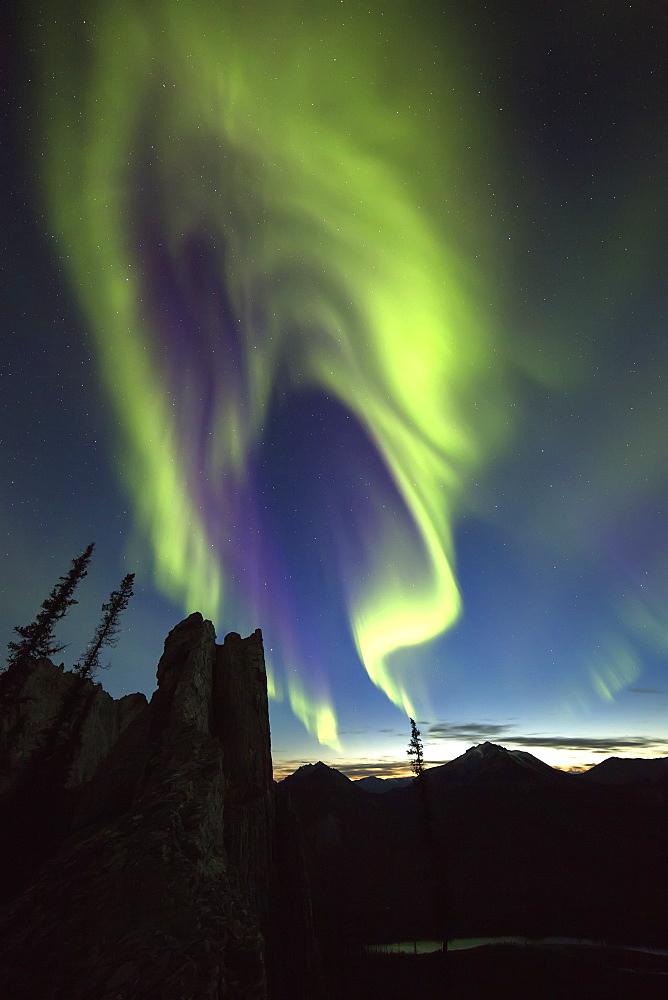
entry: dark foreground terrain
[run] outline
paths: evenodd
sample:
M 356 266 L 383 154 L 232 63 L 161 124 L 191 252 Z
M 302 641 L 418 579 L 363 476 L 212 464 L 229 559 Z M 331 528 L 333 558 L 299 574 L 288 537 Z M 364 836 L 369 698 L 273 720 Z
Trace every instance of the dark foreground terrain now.
M 668 959 L 645 954 L 629 959 L 613 949 L 590 952 L 584 949 L 525 948 L 511 945 L 498 945 L 457 952 L 420 955 L 384 955 L 362 956 L 331 963 L 325 993 L 326 1000 L 391 1000 L 415 996 L 438 1000 L 452 998 L 459 1000 L 606 1000 L 664 1000 L 668 993 Z
M 519 755 L 486 743 L 446 765 L 426 770 L 422 797 L 416 787 L 399 788 L 378 796 L 366 792 L 341 774 L 322 764 L 305 766 L 278 786 L 279 799 L 286 795 L 298 818 L 305 853 L 317 938 L 325 944 L 345 949 L 392 942 L 521 935 L 531 939 L 547 937 L 604 941 L 610 944 L 668 949 L 668 851 L 668 786 L 665 779 L 614 786 L 557 772 L 526 754 Z
M 528 754 L 485 743 L 445 765 L 428 769 L 420 782 L 374 794 L 323 763 L 308 765 L 273 785 L 262 633 L 243 638 L 230 632 L 218 646 L 212 624 L 194 613 L 170 631 L 157 670 L 158 686 L 149 703 L 139 694 L 114 701 L 95 683 L 40 658 L 0 674 L 0 999 L 11 1000 L 389 1000 L 395 997 L 445 998 L 641 1000 L 668 996 L 668 808 L 668 780 L 663 763 L 637 774 L 631 764 L 606 763 L 601 780 L 556 772 Z M 386 954 L 400 942 L 440 942 L 452 943 L 446 954 Z M 526 947 L 499 942 L 467 951 L 453 950 L 464 938 L 530 938 Z M 554 937 L 607 943 L 605 947 L 536 941 Z

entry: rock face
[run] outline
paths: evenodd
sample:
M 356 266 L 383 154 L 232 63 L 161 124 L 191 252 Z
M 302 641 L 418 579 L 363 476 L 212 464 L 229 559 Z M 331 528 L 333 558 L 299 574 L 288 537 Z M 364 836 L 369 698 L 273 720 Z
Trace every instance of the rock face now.
M 115 701 L 98 685 L 87 679 L 81 684 L 74 673 L 64 672 L 62 664 L 57 668 L 48 659 L 39 659 L 25 675 L 17 696 L 8 698 L 0 719 L 0 745 L 3 755 L 0 765 L 0 794 L 7 792 L 19 778 L 24 767 L 44 745 L 46 737 L 66 711 L 72 717 L 82 716 L 79 736 L 70 765 L 67 784 L 71 787 L 91 778 L 100 763 L 109 753 L 123 731 L 147 705 L 144 694 L 133 694 Z
M 4 897 L 0 913 L 0 962 L 3 997 L 49 1000 L 153 1000 L 196 998 L 247 1000 L 267 997 L 266 943 L 283 904 L 275 898 L 273 788 L 263 648 L 259 630 L 245 640 L 232 632 L 219 648 L 211 623 L 194 613 L 169 633 L 158 669 L 158 688 L 149 705 L 140 694 L 116 702 L 90 681 L 83 682 L 47 661 L 38 661 L 20 678 L 4 679 L 4 717 L 0 731 L 2 770 L 0 808 L 3 836 L 0 864 Z M 305 910 L 305 889 L 291 906 Z M 16 880 L 10 875 L 18 866 L 23 874 Z
M 223 749 L 228 779 L 226 798 L 225 850 L 229 859 L 244 880 L 263 919 L 268 918 L 270 874 L 272 851 L 269 834 L 274 829 L 273 808 L 273 773 L 271 756 L 269 752 L 270 738 L 265 667 L 261 632 L 257 630 L 245 640 L 236 633 L 227 634 L 222 647 L 217 647 L 213 689 L 213 709 L 214 729 Z

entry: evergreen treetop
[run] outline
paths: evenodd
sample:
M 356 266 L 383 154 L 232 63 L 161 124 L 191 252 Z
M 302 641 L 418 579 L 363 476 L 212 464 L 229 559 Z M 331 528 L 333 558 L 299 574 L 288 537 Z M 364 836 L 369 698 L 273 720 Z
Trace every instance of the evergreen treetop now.
M 410 763 L 411 768 L 416 778 L 420 777 L 424 770 L 424 765 L 423 746 L 420 732 L 417 727 L 415 720 L 410 717 L 411 731 L 411 736 L 407 753 L 412 759 Z
M 118 641 L 120 630 L 118 623 L 121 613 L 126 609 L 133 592 L 133 586 L 135 574 L 131 573 L 124 577 L 118 590 L 111 592 L 108 602 L 102 604 L 102 617 L 81 661 L 74 666 L 75 671 L 84 677 L 93 677 L 100 665 L 100 651 L 105 646 L 114 646 Z
M 72 596 L 80 581 L 86 576 L 95 543 L 90 543 L 84 551 L 72 561 L 71 567 L 67 574 L 61 576 L 49 595 L 43 603 L 40 611 L 33 622 L 25 626 L 17 626 L 13 629 L 21 638 L 8 643 L 8 669 L 41 657 L 51 657 L 66 647 L 56 644 L 54 632 L 55 626 L 65 615 L 71 606 L 78 602 Z

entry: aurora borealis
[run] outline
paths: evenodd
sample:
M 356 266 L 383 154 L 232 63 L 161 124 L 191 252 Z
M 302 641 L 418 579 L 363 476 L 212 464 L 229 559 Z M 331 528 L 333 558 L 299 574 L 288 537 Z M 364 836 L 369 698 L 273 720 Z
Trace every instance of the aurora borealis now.
M 9 405 L 19 431 L 3 445 L 10 473 L 0 497 L 8 521 L 8 565 L 15 567 L 46 545 L 59 573 L 89 535 L 145 588 L 137 612 L 158 645 L 179 614 L 201 609 L 223 634 L 262 626 L 272 675 L 274 748 L 286 759 L 388 757 L 400 754 L 407 713 L 428 721 L 435 740 L 497 727 L 500 738 L 606 739 L 613 731 L 659 753 L 668 728 L 663 676 L 668 623 L 665 439 L 665 207 L 666 130 L 659 124 L 666 90 L 661 17 L 644 5 L 553 6 L 527 20 L 525 7 L 381 3 L 105 0 L 98 4 L 35 6 L 17 21 L 19 45 L 10 115 L 17 155 L 5 168 L 25 197 L 11 209 L 26 286 L 39 287 L 37 260 L 48 258 L 57 291 L 38 292 L 32 316 L 13 290 L 8 375 L 22 359 L 39 368 L 57 346 L 63 385 L 75 370 L 58 333 L 39 328 L 42 314 L 60 314 L 88 378 L 79 400 L 40 398 L 35 409 L 18 393 Z M 131 675 L 142 645 L 135 643 L 117 689 L 151 688 L 150 677 Z M 98 448 L 77 429 L 92 397 Z M 19 505 L 51 494 L 38 528 Z M 54 459 L 23 461 L 37 419 L 39 448 Z M 8 633 L 22 605 L 12 593 L 1 622 Z M 68 468 L 67 450 L 83 473 L 84 493 Z M 442 743 L 431 756 L 453 756 Z

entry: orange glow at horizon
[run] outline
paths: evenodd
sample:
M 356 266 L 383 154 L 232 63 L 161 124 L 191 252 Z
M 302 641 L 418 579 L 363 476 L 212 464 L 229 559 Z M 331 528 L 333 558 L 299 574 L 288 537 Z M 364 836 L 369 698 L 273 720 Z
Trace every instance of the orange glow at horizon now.
M 644 758 L 648 759 L 665 756 L 665 747 L 641 748 L 634 752 L 628 750 L 590 751 L 561 750 L 547 747 L 530 747 L 522 746 L 524 750 L 555 769 L 568 773 L 582 773 L 610 757 L 627 758 Z M 409 761 L 398 758 L 394 760 L 382 760 L 331 758 L 321 762 L 354 780 L 370 776 L 381 778 L 397 778 L 412 777 Z M 302 766 L 316 763 L 316 760 L 274 759 L 274 781 L 281 781 Z M 461 756 L 466 750 L 447 758 L 427 761 L 425 766 L 426 770 L 447 764 Z M 518 749 L 511 746 L 504 749 Z

